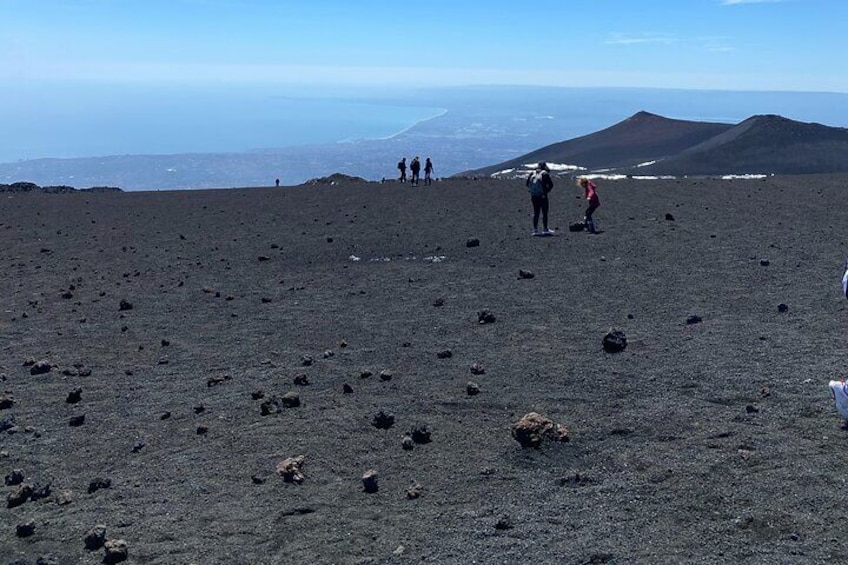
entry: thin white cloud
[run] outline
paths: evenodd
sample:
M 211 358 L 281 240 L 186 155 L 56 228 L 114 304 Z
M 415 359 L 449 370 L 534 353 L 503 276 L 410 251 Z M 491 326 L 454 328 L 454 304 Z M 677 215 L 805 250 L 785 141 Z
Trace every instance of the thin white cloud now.
M 787 0 L 721 0 L 721 5 L 729 6 L 732 5 L 752 4 L 771 3 L 781 3 Z
M 650 44 L 656 44 L 669 45 L 677 42 L 677 39 L 667 34 L 653 33 L 630 34 L 616 33 L 611 33 L 605 43 L 608 45 L 627 45 Z

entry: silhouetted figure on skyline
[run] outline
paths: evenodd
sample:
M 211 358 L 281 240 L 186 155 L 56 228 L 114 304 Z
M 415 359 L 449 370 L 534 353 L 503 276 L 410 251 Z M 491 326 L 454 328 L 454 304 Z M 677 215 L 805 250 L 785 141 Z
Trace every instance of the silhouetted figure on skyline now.
M 275 179 L 276 188 L 277 187 L 281 186 L 280 185 L 280 179 L 279 178 Z
M 399 180 L 401 183 L 406 182 L 407 178 L 406 171 L 407 167 L 406 163 L 406 159 L 404 156 L 399 163 L 398 161 L 397 167 L 400 173 Z
M 420 176 L 420 171 L 421 165 L 420 160 L 418 156 L 415 156 L 412 161 L 410 167 L 412 175 L 411 180 L 411 184 L 417 186 L 419 182 Z
M 425 177 L 424 181 L 426 186 L 432 184 L 432 180 L 431 176 L 433 172 L 434 168 L 431 160 L 429 156 L 426 158 L 424 170 L 425 172 Z

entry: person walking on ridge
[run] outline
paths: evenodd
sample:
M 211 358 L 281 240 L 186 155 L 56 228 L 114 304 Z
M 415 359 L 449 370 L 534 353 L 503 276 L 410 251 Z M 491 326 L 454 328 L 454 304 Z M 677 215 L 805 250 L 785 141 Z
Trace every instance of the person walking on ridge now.
M 411 184 L 417 186 L 419 182 L 420 176 L 420 171 L 421 165 L 419 157 L 415 156 L 411 162 L 410 169 L 412 174 L 411 179 Z
M 399 181 L 400 183 L 406 182 L 407 178 L 406 171 L 407 167 L 406 163 L 406 159 L 404 156 L 399 163 L 398 161 L 397 167 L 400 172 Z
M 584 190 L 584 196 L 589 203 L 584 215 L 584 224 L 587 231 L 592 234 L 597 234 L 595 223 L 593 219 L 593 214 L 600 205 L 599 197 L 596 190 L 596 186 L 592 181 L 584 177 L 579 179 L 579 184 Z
M 554 231 L 548 228 L 548 220 L 549 210 L 548 193 L 553 189 L 553 182 L 548 167 L 545 162 L 539 162 L 534 172 L 528 176 L 525 184 L 530 194 L 533 207 L 533 236 L 549 236 L 554 234 Z M 538 222 L 541 211 L 543 226 L 543 231 L 538 231 Z
M 424 181 L 426 186 L 432 185 L 432 180 L 431 176 L 434 169 L 432 162 L 429 156 L 426 158 L 424 170 L 425 172 L 425 177 Z

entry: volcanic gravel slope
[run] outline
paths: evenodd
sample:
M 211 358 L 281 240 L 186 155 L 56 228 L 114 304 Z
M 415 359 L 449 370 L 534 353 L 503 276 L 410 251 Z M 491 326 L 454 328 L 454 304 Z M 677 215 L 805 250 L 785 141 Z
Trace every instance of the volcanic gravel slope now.
M 392 183 L 166 193 L 3 195 L 0 204 L 1 389 L 14 404 L 1 410 L 0 472 L 22 471 L 27 485 L 52 487 L 48 497 L 0 510 L 0 563 L 100 564 L 105 550 L 85 548 L 86 531 L 100 523 L 108 540 L 125 539 L 130 563 L 182 564 L 363 563 L 848 563 L 848 543 L 844 538 L 848 441 L 826 383 L 846 373 L 848 306 L 839 286 L 845 254 L 847 176 L 733 180 L 624 181 L 600 183 L 599 235 L 564 230 L 583 214 L 579 190 L 562 179 L 551 194 L 552 226 L 563 228 L 559 237 L 530 238 L 529 199 L 521 182 L 455 180 L 417 188 Z M 523 449 L 511 436 L 510 425 L 531 410 L 569 428 L 572 440 Z M 288 483 L 274 471 L 279 461 L 303 455 L 303 483 Z M 612 327 L 625 333 L 629 344 L 621 354 L 604 353 L 601 340 Z M 364 492 L 362 473 L 377 470 L 379 491 Z M 372 425 L 379 411 L 396 417 L 388 430 Z M 51 371 L 33 375 L 31 361 L 48 361 Z M 283 394 L 298 392 L 300 406 L 284 407 Z M 416 439 L 403 448 L 402 435 L 423 428 Z M 495 315 L 495 323 L 477 323 L 482 309 Z M 420 498 L 407 498 L 413 480 L 420 485 Z M 479 395 L 467 394 L 469 380 L 479 385 Z M 1 486 L 6 497 L 20 486 Z

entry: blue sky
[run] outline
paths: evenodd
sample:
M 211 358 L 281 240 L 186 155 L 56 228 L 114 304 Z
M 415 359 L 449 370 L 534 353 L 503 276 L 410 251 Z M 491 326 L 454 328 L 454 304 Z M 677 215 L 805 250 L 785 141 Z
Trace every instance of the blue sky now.
M 627 86 L 740 90 L 848 91 L 848 49 L 843 33 L 848 17 L 848 0 L 539 0 L 528 4 L 510 0 L 429 0 L 421 3 L 387 0 L 0 0 L 0 80 L 27 83 L 55 80 L 80 82 L 380 86 L 499 84 L 541 84 L 553 86 Z

